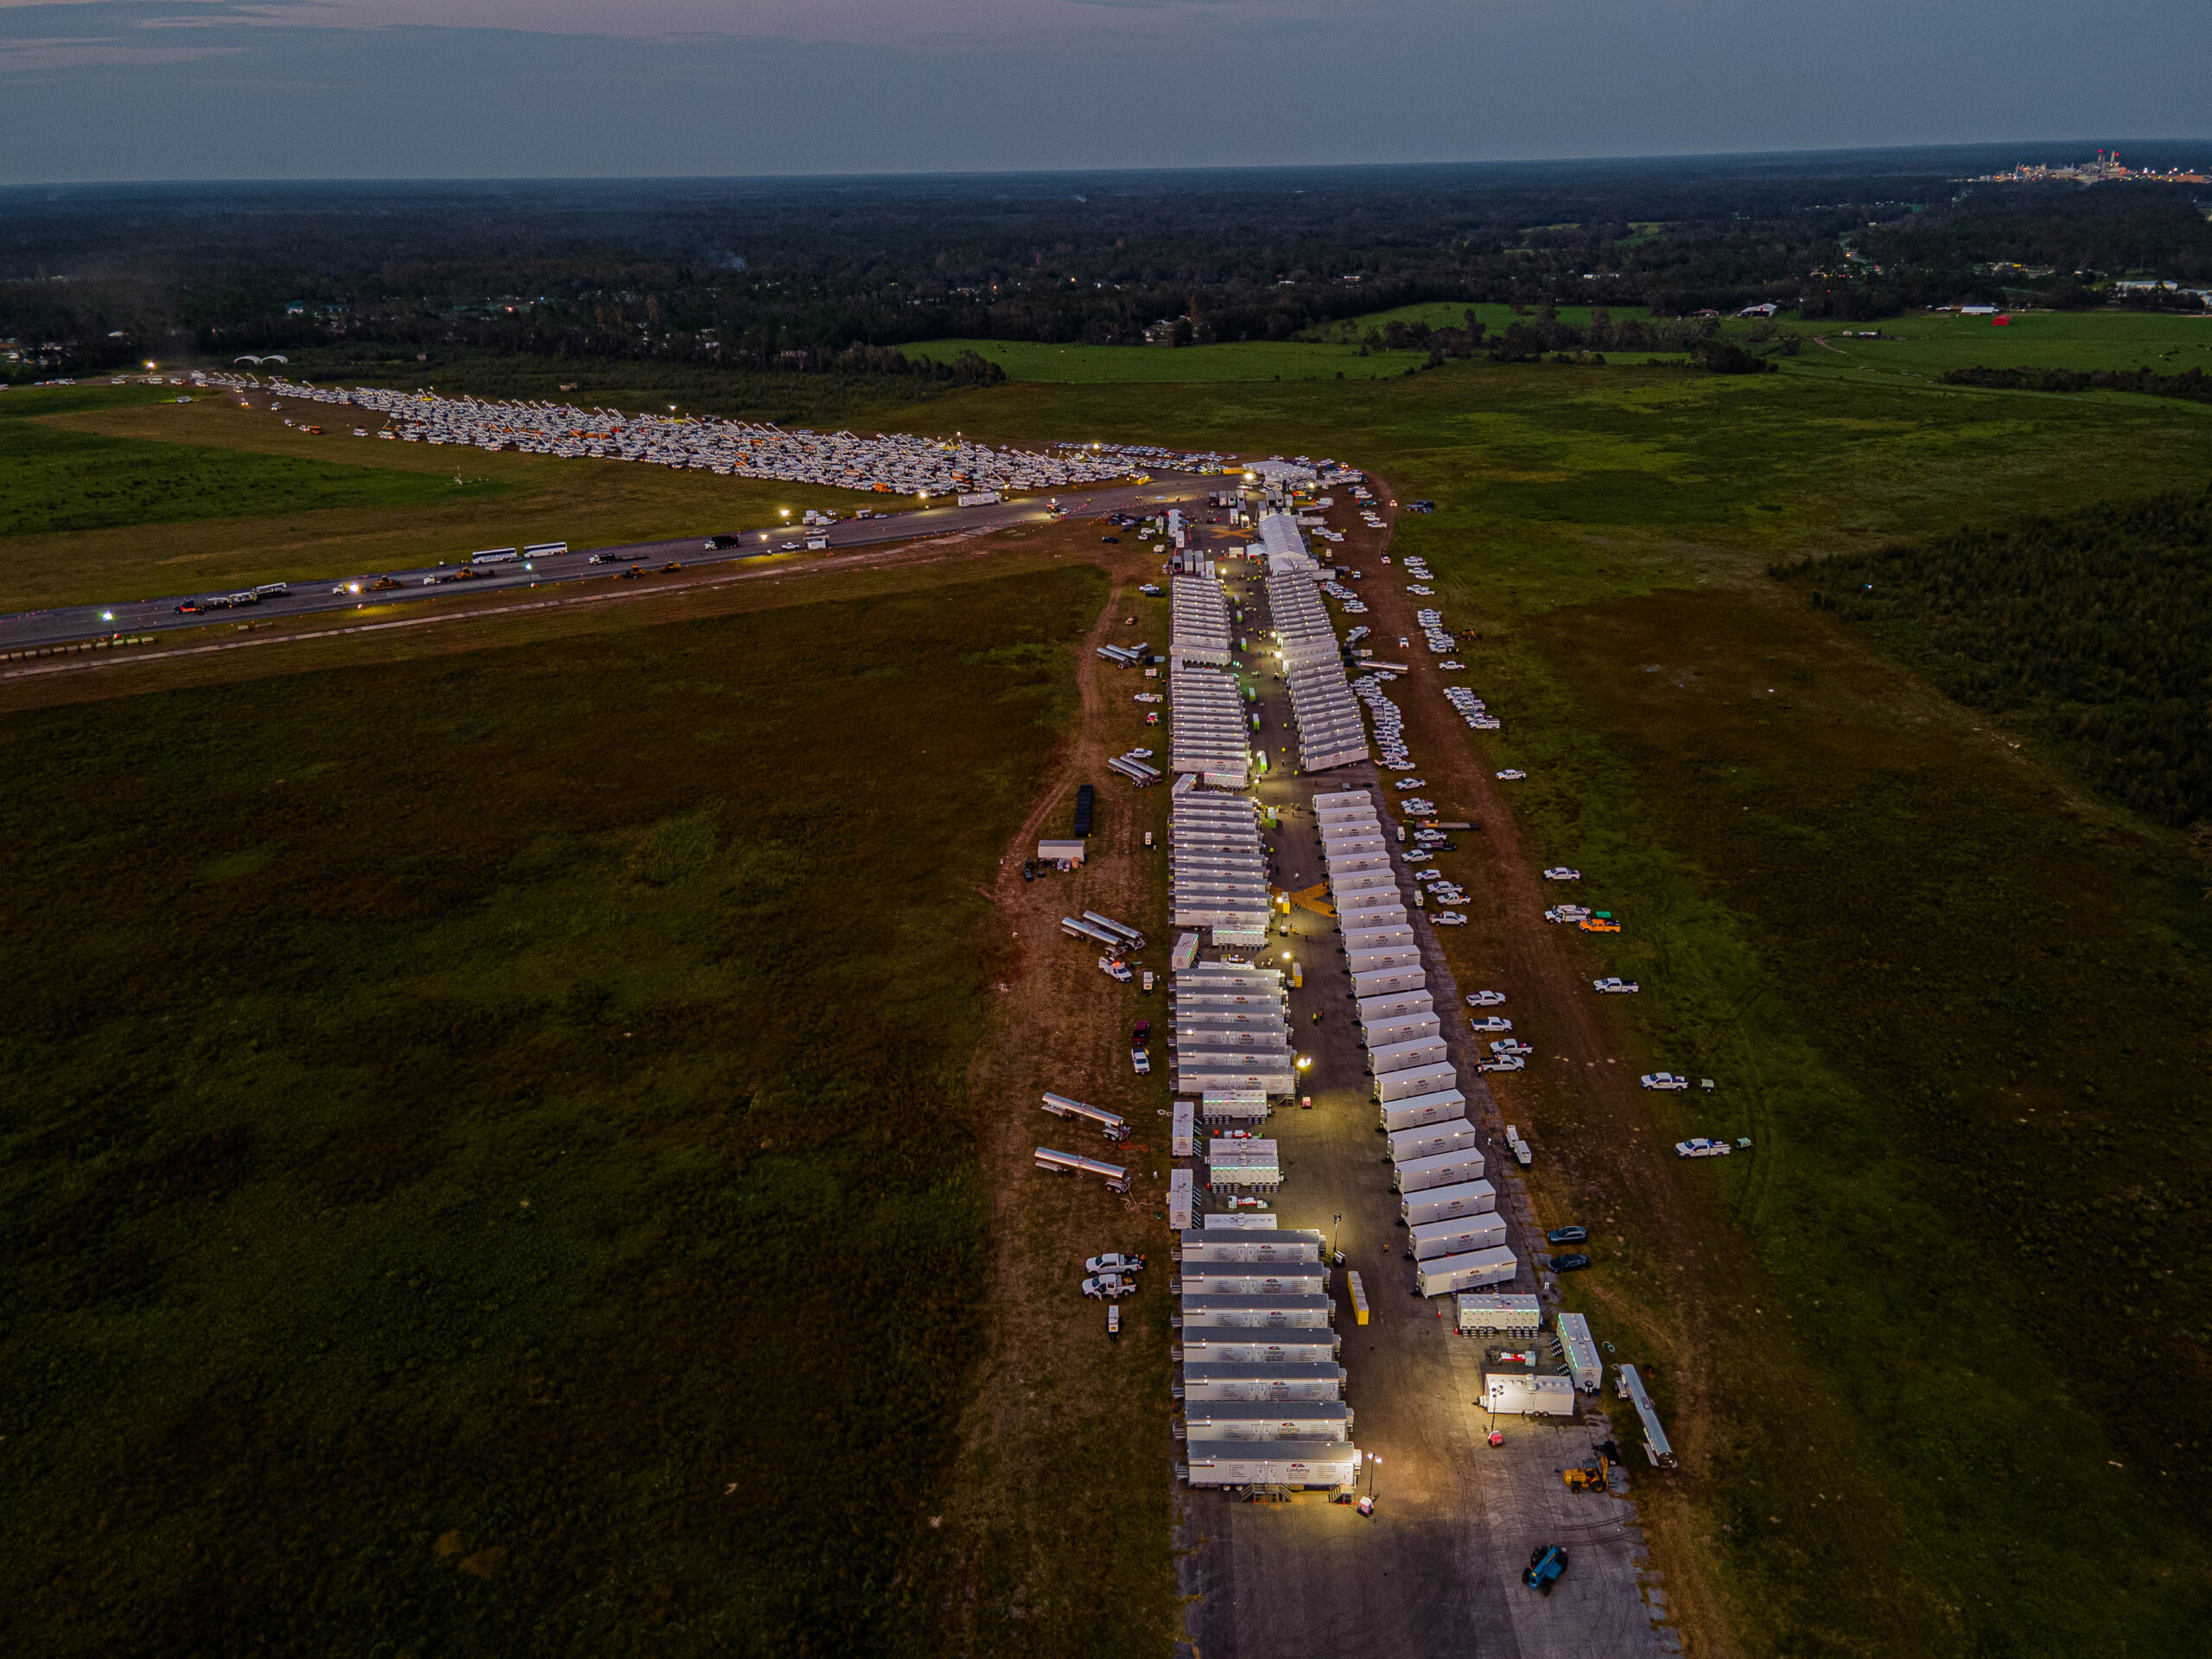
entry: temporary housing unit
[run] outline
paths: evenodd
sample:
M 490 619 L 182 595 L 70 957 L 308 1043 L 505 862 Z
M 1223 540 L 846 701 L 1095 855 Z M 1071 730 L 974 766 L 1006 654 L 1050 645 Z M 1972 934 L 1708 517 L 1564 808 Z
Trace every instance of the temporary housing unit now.
M 1409 1227 L 1427 1223 L 1491 1212 L 1496 1208 L 1496 1191 L 1487 1180 L 1474 1179 L 1449 1185 L 1402 1192 L 1401 1202 L 1401 1219 Z
M 1433 1154 L 1397 1158 L 1395 1173 L 1398 1191 L 1405 1196 L 1437 1188 L 1450 1187 L 1479 1179 L 1486 1171 L 1484 1154 L 1470 1146 Z
M 1568 1376 L 1505 1371 L 1484 1372 L 1481 1405 L 1493 1414 L 1572 1417 L 1575 1408 L 1575 1387 Z
M 1184 1401 L 1241 1401 L 1269 1402 L 1340 1400 L 1346 1370 L 1335 1362 L 1288 1361 L 1272 1363 L 1240 1363 L 1186 1360 L 1182 1369 L 1180 1389 Z
M 1506 1219 L 1493 1211 L 1471 1213 L 1416 1224 L 1409 1227 L 1409 1247 L 1418 1262 L 1484 1250 L 1504 1243 L 1507 1236 Z
M 1223 1293 L 1219 1294 L 1186 1294 L 1180 1299 L 1181 1317 L 1185 1335 L 1193 1328 L 1217 1326 L 1241 1329 L 1320 1329 L 1332 1325 L 1335 1304 L 1327 1294 Z
M 1599 1348 L 1590 1334 L 1586 1316 L 1580 1313 L 1562 1312 L 1555 1319 L 1555 1330 L 1564 1359 L 1576 1387 L 1585 1393 L 1598 1394 L 1601 1384 L 1604 1365 Z
M 1416 1293 L 1425 1297 L 1478 1288 L 1485 1286 L 1511 1282 L 1519 1271 L 1517 1260 L 1508 1248 L 1497 1246 L 1461 1255 L 1449 1255 L 1414 1262 Z
M 1192 1401 L 1185 1395 L 1184 1419 L 1187 1438 L 1192 1441 L 1349 1440 L 1352 1429 L 1352 1408 L 1341 1400 Z
M 1186 1257 L 1179 1265 L 1180 1284 L 1185 1294 L 1326 1294 L 1332 1269 L 1325 1262 L 1286 1261 L 1269 1262 L 1249 1262 L 1192 1261 Z
M 1325 1236 L 1318 1230 L 1267 1228 L 1222 1228 L 1211 1225 L 1202 1230 L 1183 1230 L 1179 1239 L 1183 1262 L 1249 1263 L 1292 1262 L 1321 1262 Z
M 1479 1135 L 1472 1124 L 1463 1118 L 1391 1132 L 1387 1136 L 1390 1157 L 1402 1173 L 1410 1160 L 1432 1158 L 1439 1154 L 1475 1152 L 1479 1145 Z M 1481 1161 L 1478 1154 L 1474 1166 L 1479 1173 Z
M 1457 1297 L 1457 1328 L 1465 1335 L 1502 1334 L 1534 1337 L 1541 1331 L 1541 1306 L 1540 1299 L 1535 1295 L 1475 1294 L 1462 1294 Z
M 1378 1103 L 1382 1128 L 1387 1131 L 1414 1128 L 1463 1116 L 1466 1109 L 1466 1096 L 1456 1086 Z
M 1306 1440 L 1238 1441 L 1211 1440 L 1188 1443 L 1187 1481 L 1193 1488 L 1272 1485 L 1301 1489 L 1350 1490 L 1357 1480 L 1361 1454 L 1350 1441 Z
M 1272 1139 L 1215 1137 L 1205 1143 L 1208 1187 L 1214 1192 L 1273 1192 L 1280 1188 L 1282 1179 L 1277 1142 Z

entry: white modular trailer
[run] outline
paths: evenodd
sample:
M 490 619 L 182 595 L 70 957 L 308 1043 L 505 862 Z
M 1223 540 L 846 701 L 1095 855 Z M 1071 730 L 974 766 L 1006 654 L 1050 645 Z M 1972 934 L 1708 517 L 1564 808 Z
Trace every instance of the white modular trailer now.
M 1064 862 L 1080 865 L 1085 861 L 1086 843 L 1080 839 L 1046 840 L 1038 842 L 1037 858 L 1041 861 L 1051 863 Z
M 1263 1294 L 1226 1293 L 1219 1294 L 1184 1294 L 1179 1304 L 1185 1336 L 1194 1327 L 1221 1327 L 1236 1329 L 1325 1329 L 1333 1324 L 1334 1303 L 1327 1294 Z
M 1187 1484 L 1193 1487 L 1284 1486 L 1297 1489 L 1351 1490 L 1357 1478 L 1361 1453 L 1350 1441 L 1298 1440 L 1239 1441 L 1210 1440 L 1188 1443 Z
M 1186 1361 L 1181 1375 L 1182 1396 L 1185 1402 L 1250 1402 L 1325 1401 L 1340 1399 L 1347 1371 L 1333 1361 L 1287 1361 L 1271 1363 Z
M 1207 1216 L 1203 1222 L 1203 1230 L 1210 1233 L 1225 1231 L 1279 1231 L 1279 1218 L 1270 1212 L 1236 1211 Z
M 1405 1195 L 1457 1185 L 1482 1179 L 1486 1166 L 1484 1155 L 1471 1140 L 1465 1146 L 1431 1154 L 1396 1158 L 1397 1189 Z
M 1361 912 L 1375 911 L 1402 911 L 1405 900 L 1402 890 L 1393 881 L 1382 886 L 1340 894 L 1335 897 L 1335 906 L 1340 918 L 1340 926 L 1349 928 L 1356 925 L 1355 918 Z
M 1433 1013 L 1434 1008 L 1433 995 L 1424 987 L 1406 992 L 1391 994 L 1363 1000 L 1356 1003 L 1355 1014 L 1363 1025 L 1402 1014 L 1412 1013 Z
M 1209 1126 L 1222 1123 L 1255 1124 L 1263 1122 L 1270 1114 L 1266 1093 L 1259 1090 L 1227 1090 L 1205 1094 L 1201 1100 L 1200 1116 Z
M 1676 1459 L 1645 1384 L 1633 1364 L 1622 1364 L 1618 1368 L 1616 1386 L 1618 1395 L 1630 1401 L 1637 1411 L 1643 1431 L 1646 1455 L 1654 1466 L 1666 1471 L 1676 1468 Z
M 1209 1093 L 1230 1093 L 1255 1090 L 1274 1095 L 1288 1095 L 1296 1084 L 1294 1071 L 1287 1063 L 1276 1070 L 1245 1070 L 1208 1069 L 1216 1063 L 1209 1058 L 1187 1064 L 1178 1062 L 1174 1069 L 1174 1087 L 1180 1092 L 1204 1095 Z
M 1447 1047 L 1440 1034 L 1414 1038 L 1379 1046 L 1370 1051 L 1369 1059 L 1379 1088 L 1385 1077 L 1409 1071 L 1427 1071 L 1447 1063 Z M 1426 1090 L 1398 1089 L 1394 1094 L 1382 1095 L 1383 1098 L 1395 1097 L 1407 1092 L 1422 1092 Z
M 1425 977 L 1420 970 L 1391 969 L 1352 976 L 1352 993 L 1357 1001 L 1395 992 L 1425 988 Z
M 1332 1270 L 1326 1263 L 1319 1262 L 1274 1262 L 1191 1261 L 1186 1258 L 1180 1265 L 1181 1287 L 1185 1294 L 1322 1294 L 1327 1292 Z
M 1414 1265 L 1415 1293 L 1425 1297 L 1467 1290 L 1494 1284 L 1510 1283 L 1519 1272 L 1519 1264 L 1510 1249 L 1499 1245 L 1465 1254 L 1417 1261 Z
M 1183 1262 L 1204 1262 L 1240 1263 L 1300 1262 L 1320 1263 L 1323 1255 L 1324 1235 L 1317 1230 L 1293 1230 L 1275 1228 L 1224 1228 L 1210 1224 L 1204 1230 L 1182 1230 L 1179 1237 Z M 1210 1223 L 1224 1218 L 1211 1217 Z
M 1388 856 L 1393 842 L 1378 826 L 1347 826 L 1321 831 L 1321 839 L 1325 862 L 1340 858 L 1363 858 L 1378 855 Z
M 1349 1440 L 1352 1427 L 1352 1408 L 1339 1400 L 1224 1401 L 1191 1401 L 1186 1393 L 1184 1414 L 1186 1436 L 1192 1441 L 1271 1441 L 1318 1440 Z
M 1384 891 L 1395 893 L 1400 890 L 1397 876 L 1387 868 L 1345 873 L 1340 875 L 1332 873 L 1329 884 L 1333 894 L 1340 898 L 1348 897 L 1355 893 Z
M 1449 1063 L 1440 1060 L 1376 1073 L 1372 1080 L 1374 1098 L 1381 1104 L 1457 1089 L 1457 1072 Z M 1376 1064 L 1382 1064 L 1382 1056 L 1378 1054 Z M 1392 1046 L 1404 1049 L 1406 1044 Z
M 1467 1097 L 1455 1087 L 1422 1095 L 1405 1097 L 1379 1104 L 1380 1126 L 1386 1131 L 1414 1128 L 1465 1116 Z
M 1363 906 L 1347 913 L 1340 912 L 1339 925 L 1348 934 L 1368 932 L 1382 929 L 1402 929 L 1408 926 L 1410 912 L 1401 898 L 1390 897 L 1383 903 Z M 1366 970 L 1379 973 L 1395 971 L 1388 968 Z M 1356 971 L 1346 966 L 1345 972 L 1350 973 Z
M 1402 1192 L 1401 1219 L 1408 1227 L 1494 1211 L 1496 1205 L 1496 1191 L 1491 1183 L 1478 1179 Z
M 1236 1031 L 1280 1035 L 1287 1030 L 1287 1013 L 1274 999 L 1261 998 L 1249 1003 L 1214 1006 L 1228 1000 L 1180 995 L 1173 999 L 1171 1021 L 1178 1034 L 1204 1031 Z
M 1194 1107 L 1192 1102 L 1185 1099 L 1176 1101 L 1173 1109 L 1171 1132 L 1171 1157 L 1190 1157 L 1194 1155 Z
M 1461 1294 L 1457 1298 L 1457 1328 L 1461 1333 L 1470 1335 L 1503 1334 L 1534 1337 L 1541 1331 L 1541 1303 L 1535 1294 Z
M 1379 1021 L 1362 1025 L 1362 1042 L 1371 1052 L 1401 1043 L 1427 1039 L 1440 1040 L 1440 1020 L 1432 1010 L 1383 1016 Z
M 1586 1318 L 1581 1313 L 1563 1312 L 1555 1318 L 1555 1330 L 1569 1375 L 1578 1389 L 1593 1395 L 1599 1391 L 1604 1367 L 1601 1351 L 1591 1334 Z
M 1340 945 L 1348 958 L 1358 951 L 1410 948 L 1417 943 L 1412 930 L 1405 920 L 1369 925 L 1363 919 L 1361 925 L 1344 930 Z
M 1394 862 L 1385 852 L 1356 852 L 1334 855 L 1325 853 L 1325 860 L 1332 882 L 1367 874 L 1389 874 L 1395 870 Z
M 1192 1171 L 1185 1166 L 1171 1169 L 1167 1201 L 1167 1217 L 1171 1229 L 1179 1231 L 1188 1230 L 1198 1217 L 1196 1206 Z
M 1481 1173 L 1480 1135 L 1472 1124 L 1463 1118 L 1391 1132 L 1388 1137 L 1389 1154 L 1402 1176 L 1409 1160 L 1430 1159 L 1445 1154 L 1473 1154 L 1476 1173 Z
M 1571 1377 L 1516 1372 L 1484 1372 L 1482 1406 L 1493 1414 L 1573 1417 L 1575 1408 L 1575 1389 Z
M 1363 798 L 1356 804 L 1326 807 L 1317 804 L 1314 809 L 1315 821 L 1325 839 L 1350 826 L 1368 825 L 1379 831 L 1381 821 L 1378 810 L 1372 801 Z
M 1354 975 L 1402 969 L 1415 969 L 1421 965 L 1421 958 L 1419 951 L 1408 944 L 1377 950 L 1366 950 L 1346 952 L 1345 969 Z
M 1208 1185 L 1213 1191 L 1273 1191 L 1280 1186 L 1282 1178 L 1277 1143 L 1269 1138 L 1215 1138 L 1205 1142 Z
M 1243 1015 L 1262 1023 L 1287 1020 L 1287 995 L 1279 990 L 1224 988 L 1192 989 L 1185 982 L 1186 976 L 1176 976 L 1168 988 L 1171 1009 L 1174 1019 Z
M 1319 792 L 1314 797 L 1313 804 L 1316 810 L 1326 810 L 1363 802 L 1371 804 L 1371 796 L 1364 790 Z
M 1492 1249 L 1507 1242 L 1506 1218 L 1492 1211 L 1464 1214 L 1413 1224 L 1409 1229 L 1409 1242 L 1417 1263 Z

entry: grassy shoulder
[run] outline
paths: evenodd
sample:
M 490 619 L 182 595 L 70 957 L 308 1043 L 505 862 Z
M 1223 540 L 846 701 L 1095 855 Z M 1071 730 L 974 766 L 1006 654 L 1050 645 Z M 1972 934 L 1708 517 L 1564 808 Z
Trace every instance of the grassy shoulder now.
M 13 1645 L 55 1654 L 180 1645 L 510 1652 L 518 1627 L 556 1648 L 773 1646 L 827 1651 L 888 1643 L 935 1609 L 901 1574 L 946 1473 L 976 1338 L 984 1214 L 963 1077 L 983 1016 L 969 938 L 988 909 L 977 893 L 1069 718 L 1070 644 L 1098 606 L 1096 573 L 1077 570 L 286 680 L 281 701 L 257 686 L 219 687 L 5 716 L 0 808 L 23 874 L 6 950 L 24 990 L 1 1060 L 19 1101 L 0 1164 L 11 1305 L 0 1386 L 18 1497 L 4 1526 Z

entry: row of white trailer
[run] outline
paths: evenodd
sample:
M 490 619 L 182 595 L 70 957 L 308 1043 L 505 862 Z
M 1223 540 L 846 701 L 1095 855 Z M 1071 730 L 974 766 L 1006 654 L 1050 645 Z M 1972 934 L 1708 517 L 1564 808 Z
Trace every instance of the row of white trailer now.
M 1192 664 L 1171 655 L 1168 690 L 1170 711 L 1169 766 L 1176 774 L 1192 776 L 1205 785 L 1241 791 L 1249 783 L 1254 766 L 1247 713 L 1235 678 L 1219 668 Z
M 1281 971 L 1247 964 L 1208 961 L 1170 975 L 1168 1011 L 1174 1086 L 1178 1095 L 1199 1097 L 1208 1122 L 1237 1122 L 1264 1117 L 1268 1097 L 1291 1094 L 1296 1085 L 1295 1057 L 1290 1040 L 1287 995 Z
M 1169 835 L 1171 919 L 1178 928 L 1209 930 L 1215 945 L 1255 946 L 1265 943 L 1274 902 L 1254 803 L 1244 795 L 1180 787 L 1170 803 Z
M 1185 1440 L 1188 1482 L 1198 1487 L 1283 1486 L 1351 1491 L 1362 1458 L 1353 1440 L 1354 1412 L 1343 1397 L 1345 1376 L 1330 1284 L 1332 1271 L 1321 1232 L 1279 1229 L 1272 1214 L 1231 1214 L 1205 1217 L 1203 1225 L 1179 1230 L 1173 1288 L 1179 1298 L 1176 1396 L 1181 1408 L 1175 1432 Z
M 1425 1297 L 1510 1283 L 1521 1271 L 1486 1173 L 1480 1141 L 1444 1039 L 1442 1023 L 1399 884 L 1392 838 L 1369 791 L 1318 794 L 1314 809 L 1381 1126 L 1386 1134 L 1414 1257 L 1414 1290 Z
M 1298 737 L 1300 769 L 1309 772 L 1364 760 L 1370 756 L 1366 731 L 1345 676 L 1339 642 L 1316 586 L 1320 569 L 1305 552 L 1302 536 L 1295 522 L 1284 514 L 1270 514 L 1260 522 L 1269 549 L 1267 594 L 1275 653 L 1284 676 Z

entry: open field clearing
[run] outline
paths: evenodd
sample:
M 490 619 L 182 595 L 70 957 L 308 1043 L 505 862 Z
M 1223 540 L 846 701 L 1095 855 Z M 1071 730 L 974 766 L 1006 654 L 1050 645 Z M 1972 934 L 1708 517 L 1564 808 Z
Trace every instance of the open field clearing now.
M 1 1164 L 10 1317 L 0 1344 L 0 1402 L 10 1461 L 5 1627 L 17 1651 L 610 1652 L 935 1650 L 945 1586 L 925 1550 L 979 1344 L 989 1246 L 967 1077 L 1005 950 L 990 941 L 988 883 L 1073 714 L 1069 646 L 1099 610 L 1096 572 L 1070 570 L 391 664 L 156 694 L 0 716 L 0 816 L 17 859 L 19 893 L 3 944 L 18 996 L 1 1060 L 14 1102 Z
M 2146 367 L 2168 375 L 2195 367 L 2212 372 L 2212 314 L 2194 315 L 2116 311 L 2075 312 L 2025 311 L 2011 313 L 2009 324 L 1995 327 L 1989 317 L 1921 313 L 1867 323 L 1785 322 L 1800 332 L 1825 337 L 1828 349 L 1808 344 L 1796 364 L 1807 369 L 1857 368 L 1899 375 L 1937 377 L 1948 369 L 1975 366 L 2133 370 Z M 1880 339 L 1843 338 L 1845 329 L 1879 331 Z
M 351 437 L 359 410 L 306 407 L 301 418 L 327 425 L 320 437 L 281 424 L 283 417 L 202 391 L 191 404 L 148 404 L 137 388 L 81 388 L 9 392 L 0 410 L 0 460 L 15 446 L 26 488 L 0 506 L 0 609 L 13 610 L 363 572 L 461 557 L 475 548 L 556 539 L 589 546 L 777 523 L 779 508 L 849 507 L 874 498 L 811 486 L 785 485 L 624 462 L 576 461 Z
M 1363 356 L 1354 345 L 1260 340 L 1186 346 L 1057 345 L 962 338 L 902 346 L 903 352 L 947 361 L 969 350 L 1001 366 L 1009 380 L 1084 385 L 1173 384 L 1238 381 L 1376 379 L 1400 376 L 1423 360 L 1423 353 L 1376 352 Z

